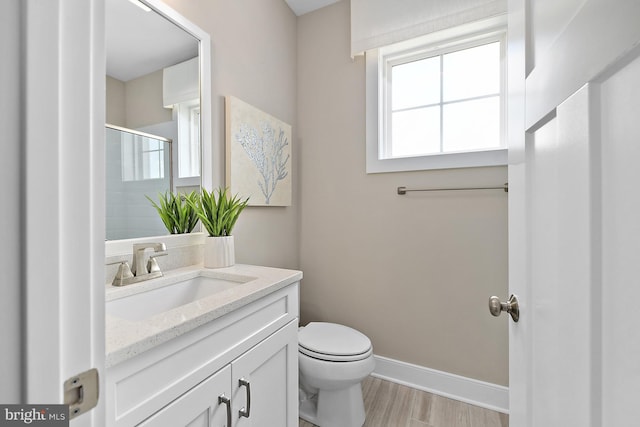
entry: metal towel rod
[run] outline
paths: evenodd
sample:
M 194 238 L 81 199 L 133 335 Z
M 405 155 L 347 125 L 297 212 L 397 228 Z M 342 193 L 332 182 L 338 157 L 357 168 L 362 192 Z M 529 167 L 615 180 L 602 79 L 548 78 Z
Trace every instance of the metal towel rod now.
M 473 190 L 503 190 L 504 192 L 508 192 L 508 183 L 506 183 L 502 186 L 498 187 L 473 187 L 451 188 L 441 188 L 419 189 L 407 189 L 405 186 L 397 187 L 397 195 L 404 195 L 408 192 L 421 191 L 450 191 Z

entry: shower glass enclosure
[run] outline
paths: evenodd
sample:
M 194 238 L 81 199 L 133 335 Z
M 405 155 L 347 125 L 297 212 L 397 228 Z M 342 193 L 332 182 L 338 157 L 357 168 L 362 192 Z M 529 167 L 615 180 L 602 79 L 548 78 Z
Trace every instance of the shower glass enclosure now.
M 146 196 L 158 201 L 158 193 L 164 193 L 172 189 L 172 141 L 166 138 L 106 124 L 106 240 L 128 239 L 132 236 L 140 237 L 155 236 L 166 234 L 166 230 L 159 216 Z

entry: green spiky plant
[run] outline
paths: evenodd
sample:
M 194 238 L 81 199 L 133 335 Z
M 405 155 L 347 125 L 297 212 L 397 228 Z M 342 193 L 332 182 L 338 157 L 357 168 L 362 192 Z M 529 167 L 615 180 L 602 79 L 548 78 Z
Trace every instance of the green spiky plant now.
M 209 193 L 206 189 L 202 189 L 202 193 L 193 201 L 189 201 L 201 222 L 211 237 L 230 236 L 233 228 L 240 214 L 247 205 L 249 198 L 243 200 L 237 195 L 231 196 L 228 192 L 226 188 L 219 188 Z
M 198 198 L 198 194 L 194 191 L 188 194 L 175 194 L 172 192 L 168 191 L 163 194 L 158 192 L 159 205 L 147 195 L 146 197 L 157 211 L 164 225 L 171 234 L 179 234 L 190 233 L 195 227 L 199 218 L 193 208 L 193 203 Z

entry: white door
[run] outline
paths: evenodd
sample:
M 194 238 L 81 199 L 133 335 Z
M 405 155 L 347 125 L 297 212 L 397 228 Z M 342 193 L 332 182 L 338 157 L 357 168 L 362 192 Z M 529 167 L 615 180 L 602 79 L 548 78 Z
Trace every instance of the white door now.
M 22 216 L 22 251 L 24 313 L 21 333 L 23 340 L 23 362 L 17 369 L 23 369 L 22 402 L 30 404 L 63 404 L 65 381 L 93 368 L 97 368 L 100 382 L 104 383 L 104 137 L 104 0 L 24 0 L 14 18 L 22 24 L 21 75 L 22 100 L 15 108 L 21 108 L 23 128 L 20 142 L 23 147 L 22 184 L 23 197 Z M 70 426 L 99 426 L 104 424 L 104 389 L 101 385 L 98 407 L 71 420 Z M 86 401 L 96 391 L 87 387 L 81 391 Z M 79 396 L 81 392 L 77 388 L 68 394 Z
M 638 425 L 640 406 L 635 402 L 640 394 L 640 328 L 632 307 L 640 294 L 640 191 L 636 188 L 640 180 L 640 33 L 640 2 L 621 0 L 566 0 L 553 2 L 540 0 L 509 0 L 509 80 L 510 88 L 509 139 L 510 149 L 509 174 L 510 292 L 519 296 L 520 322 L 510 322 L 510 427 L 596 426 L 619 427 Z

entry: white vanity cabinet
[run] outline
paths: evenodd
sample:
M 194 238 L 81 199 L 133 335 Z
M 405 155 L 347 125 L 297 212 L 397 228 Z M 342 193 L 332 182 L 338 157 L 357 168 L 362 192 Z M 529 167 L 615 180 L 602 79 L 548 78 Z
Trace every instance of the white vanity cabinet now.
M 151 426 L 164 427 L 194 426 L 259 427 L 298 427 L 298 380 L 297 339 L 299 304 L 299 283 L 295 282 L 206 323 L 155 346 L 107 369 L 107 427 Z M 229 416 L 226 400 L 229 399 Z

